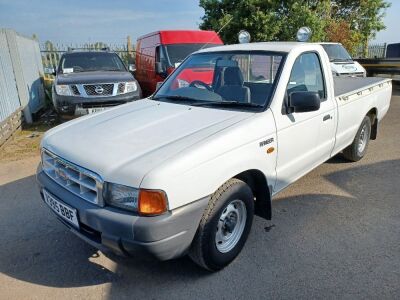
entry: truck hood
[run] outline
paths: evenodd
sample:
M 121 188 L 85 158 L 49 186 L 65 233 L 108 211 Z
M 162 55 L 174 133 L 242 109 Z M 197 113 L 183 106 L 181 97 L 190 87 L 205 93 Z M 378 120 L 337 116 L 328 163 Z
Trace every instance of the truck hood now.
M 131 81 L 135 79 L 132 74 L 128 72 L 106 71 L 95 71 L 91 72 L 80 72 L 64 74 L 57 74 L 56 84 L 77 84 L 106 83 L 112 83 L 116 82 Z
M 42 142 L 42 147 L 67 160 L 98 174 L 103 180 L 133 186 L 139 186 L 143 178 L 147 173 L 167 159 L 177 154 L 182 155 L 183 150 L 240 121 L 253 115 L 251 112 L 246 112 L 198 107 L 146 100 L 140 100 L 135 102 L 118 106 L 107 111 L 77 119 L 58 126 L 47 133 Z

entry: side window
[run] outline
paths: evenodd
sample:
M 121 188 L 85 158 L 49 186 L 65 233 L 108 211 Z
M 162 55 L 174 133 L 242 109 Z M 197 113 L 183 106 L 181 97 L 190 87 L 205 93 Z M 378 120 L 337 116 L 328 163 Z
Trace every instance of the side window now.
M 316 53 L 304 53 L 297 58 L 293 66 L 291 74 L 287 88 L 287 94 L 290 95 L 290 93 L 297 91 L 307 91 L 318 92 L 321 99 L 326 98 L 326 92 L 325 88 L 324 79 L 321 66 L 320 61 Z
M 166 65 L 167 63 L 166 56 L 165 58 L 164 52 L 161 46 L 157 46 L 156 49 L 156 62 L 161 62 L 161 63 Z

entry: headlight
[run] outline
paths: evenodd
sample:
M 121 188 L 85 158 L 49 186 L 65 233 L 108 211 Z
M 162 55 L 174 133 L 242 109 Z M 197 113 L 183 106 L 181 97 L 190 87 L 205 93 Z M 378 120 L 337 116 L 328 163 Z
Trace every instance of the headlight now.
M 113 206 L 133 211 L 137 211 L 138 206 L 138 202 L 139 190 L 135 188 L 117 184 L 107 183 L 105 186 L 104 197 L 107 203 Z
M 152 216 L 156 215 L 160 215 L 168 210 L 168 204 L 167 197 L 164 191 L 158 190 L 152 190 L 138 189 L 122 185 L 111 183 L 105 183 L 104 198 L 107 204 L 124 209 L 137 212 L 142 215 Z
M 67 96 L 72 95 L 71 92 L 71 91 L 68 85 L 55 85 L 56 94 L 61 95 Z
M 135 92 L 137 89 L 137 85 L 135 81 L 129 81 L 131 82 L 126 82 L 125 87 L 125 89 L 124 93 L 126 93 Z

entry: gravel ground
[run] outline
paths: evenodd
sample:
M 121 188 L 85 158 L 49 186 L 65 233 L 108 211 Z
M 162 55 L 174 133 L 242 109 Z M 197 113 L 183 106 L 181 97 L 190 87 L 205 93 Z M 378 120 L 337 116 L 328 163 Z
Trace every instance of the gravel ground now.
M 256 217 L 248 242 L 239 257 L 223 271 L 211 274 L 197 267 L 187 258 L 163 262 L 135 258 L 127 259 L 103 254 L 77 238 L 59 223 L 40 199 L 34 176 L 39 159 L 38 154 L 24 155 L 21 159 L 0 162 L 0 299 L 53 299 L 57 298 L 112 299 L 194 299 L 217 298 L 222 299 L 299 298 L 392 299 L 400 297 L 400 96 L 393 96 L 390 112 L 381 124 L 378 140 L 371 142 L 367 156 L 358 163 L 347 163 L 339 155 L 316 169 L 280 194 L 273 203 L 273 219 L 271 223 Z

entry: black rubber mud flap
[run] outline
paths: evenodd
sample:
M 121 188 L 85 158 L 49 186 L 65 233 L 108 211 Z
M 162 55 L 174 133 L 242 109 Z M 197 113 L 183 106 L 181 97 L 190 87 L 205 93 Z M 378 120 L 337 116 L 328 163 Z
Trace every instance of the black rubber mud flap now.
M 255 214 L 258 216 L 267 220 L 271 220 L 272 218 L 272 186 L 269 186 L 269 194 L 266 194 L 263 198 L 255 200 Z

